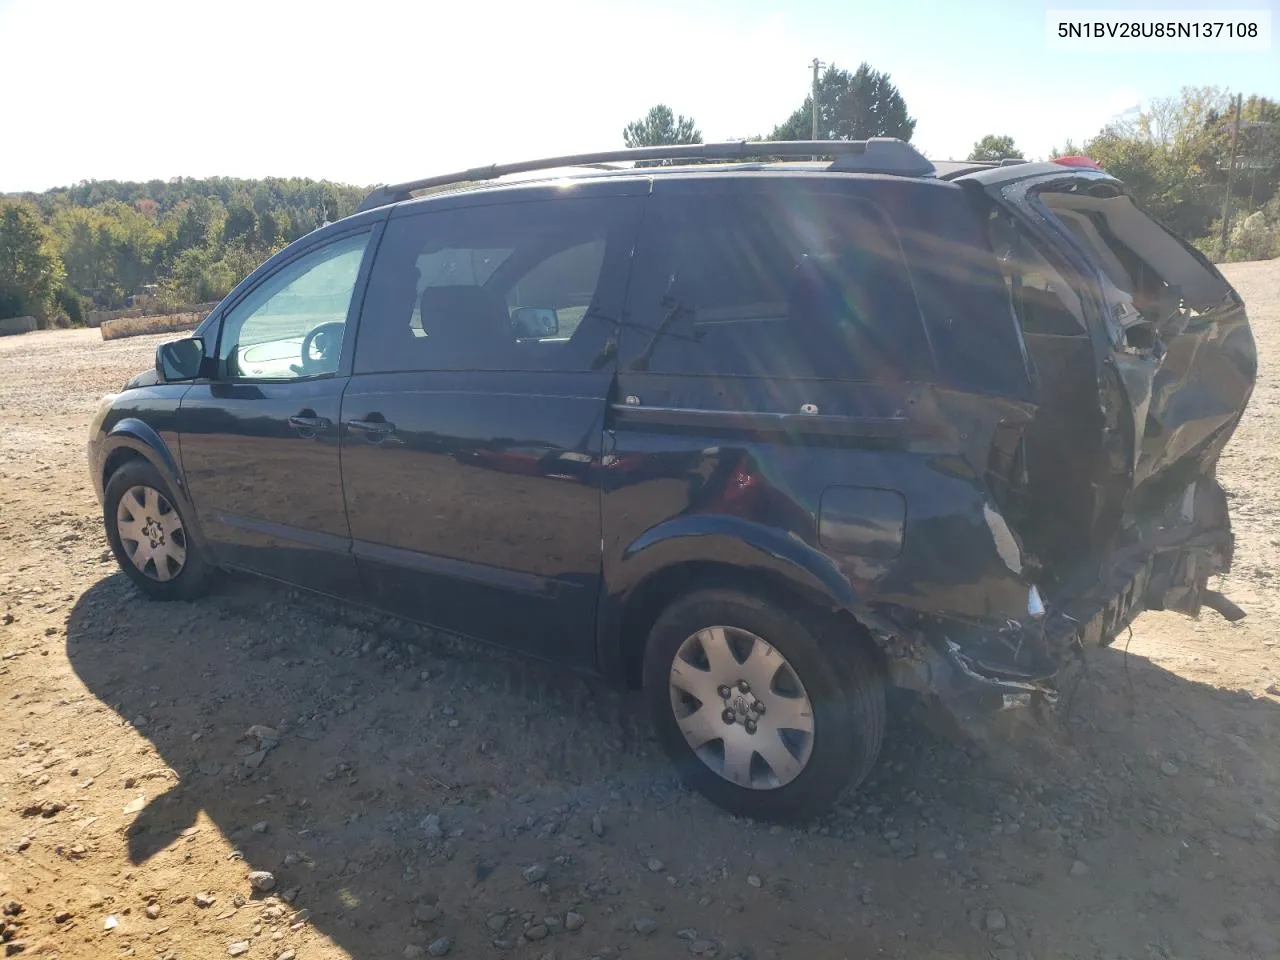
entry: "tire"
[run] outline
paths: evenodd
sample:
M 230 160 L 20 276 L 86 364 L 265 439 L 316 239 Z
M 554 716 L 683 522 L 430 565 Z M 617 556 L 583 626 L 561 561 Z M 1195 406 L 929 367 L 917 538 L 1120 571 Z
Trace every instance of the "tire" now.
M 122 570 L 145 595 L 154 600 L 191 600 L 207 592 L 216 572 L 187 536 L 187 520 L 165 480 L 151 464 L 141 459 L 132 459 L 115 471 L 106 484 L 104 495 L 104 524 L 111 548 Z
M 882 744 L 886 720 L 885 677 L 880 662 L 863 637 L 838 634 L 823 636 L 808 620 L 767 601 L 730 589 L 701 589 L 676 600 L 660 616 L 647 639 L 642 682 L 659 740 L 687 784 L 718 806 L 736 814 L 767 821 L 803 822 L 828 810 L 842 794 L 863 782 L 873 766 Z M 733 660 L 732 664 L 719 652 L 714 663 L 707 647 L 718 648 L 722 636 Z M 772 677 L 764 694 L 750 686 L 749 678 Z M 723 671 L 748 679 L 746 694 Z M 693 744 L 712 733 L 712 738 L 696 749 Z M 696 705 L 712 704 L 709 714 Z M 778 751 L 779 742 L 790 758 Z

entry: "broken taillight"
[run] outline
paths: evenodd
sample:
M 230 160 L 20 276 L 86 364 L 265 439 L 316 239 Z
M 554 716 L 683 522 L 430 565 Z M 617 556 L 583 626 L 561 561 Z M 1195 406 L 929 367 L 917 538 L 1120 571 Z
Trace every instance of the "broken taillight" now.
M 1090 157 L 1083 155 L 1067 155 L 1054 158 L 1052 162 L 1059 165 L 1073 167 L 1101 170 L 1101 167 Z

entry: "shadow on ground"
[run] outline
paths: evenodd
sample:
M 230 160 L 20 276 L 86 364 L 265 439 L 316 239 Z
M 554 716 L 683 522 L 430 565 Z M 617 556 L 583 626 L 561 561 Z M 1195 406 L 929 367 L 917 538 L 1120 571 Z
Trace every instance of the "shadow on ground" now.
M 271 870 L 313 927 L 358 960 L 404 956 L 405 947 L 452 939 L 454 956 L 669 957 L 700 949 L 719 957 L 912 957 L 1149 955 L 1150 947 L 1207 957 L 1259 950 L 1275 935 L 1276 841 L 1257 808 L 1274 782 L 1274 705 L 1191 682 L 1116 649 L 1095 652 L 1066 722 L 1052 731 L 1019 729 L 985 750 L 944 741 L 911 724 L 897 724 L 873 780 L 828 819 L 803 831 L 733 820 L 678 787 L 634 701 L 590 681 L 269 585 L 231 580 L 215 596 L 193 604 L 149 604 L 117 573 L 81 596 L 66 624 L 70 662 L 92 694 L 137 728 L 177 776 L 158 796 L 154 782 L 140 784 L 151 798 L 126 831 L 129 859 L 141 869 L 183 864 L 183 836 L 202 810 L 243 857 L 236 874 L 184 875 L 191 890 L 211 889 L 229 904 L 248 870 Z M 277 731 L 278 746 L 244 734 L 255 724 Z M 581 931 L 560 930 L 566 910 L 586 918 Z M 656 933 L 637 933 L 635 922 L 655 918 Z

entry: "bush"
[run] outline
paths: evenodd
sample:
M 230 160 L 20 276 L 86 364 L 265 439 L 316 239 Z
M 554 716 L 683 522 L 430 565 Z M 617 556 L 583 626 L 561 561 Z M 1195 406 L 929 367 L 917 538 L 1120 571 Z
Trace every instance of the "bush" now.
M 0 289 L 0 319 L 26 315 L 26 302 L 23 296 L 14 290 Z
M 1220 261 L 1220 246 L 1217 233 L 1204 236 L 1191 240 L 1192 245 L 1209 260 L 1216 263 Z
M 55 303 L 58 311 L 67 318 L 68 322 L 73 326 L 86 326 L 85 302 L 77 293 L 65 284 L 60 286 L 55 295 Z
M 1231 231 L 1226 259 L 1231 261 L 1268 259 L 1275 255 L 1280 234 L 1280 224 L 1269 222 L 1263 211 L 1259 210 L 1237 222 Z
M 1214 262 L 1232 262 L 1269 259 L 1280 256 L 1280 195 L 1276 195 L 1260 209 L 1246 215 L 1243 211 L 1238 213 L 1229 233 L 1226 252 L 1220 248 L 1221 219 L 1214 222 L 1210 233 L 1191 242 L 1196 248 Z

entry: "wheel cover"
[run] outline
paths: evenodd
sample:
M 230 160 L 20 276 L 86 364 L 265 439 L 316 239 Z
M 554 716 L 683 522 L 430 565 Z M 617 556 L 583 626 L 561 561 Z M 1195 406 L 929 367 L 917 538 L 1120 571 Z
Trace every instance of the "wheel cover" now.
M 732 783 L 745 788 L 765 790 L 786 786 L 804 770 L 812 752 L 814 729 L 812 704 L 799 677 L 784 656 L 761 638 L 743 629 L 710 625 L 685 639 L 673 659 L 669 677 L 671 705 L 678 725 L 690 748 L 708 768 Z
M 175 507 L 163 493 L 150 486 L 138 485 L 127 489 L 119 501 L 116 513 L 116 528 L 123 550 L 137 570 L 152 580 L 167 582 L 179 575 L 185 566 L 187 544 L 181 518 Z

